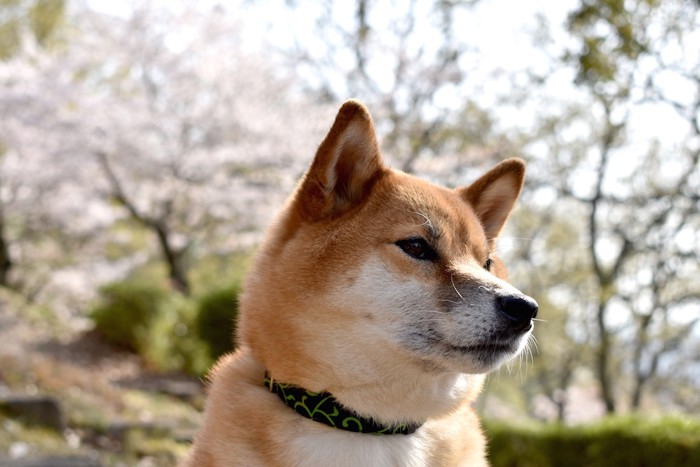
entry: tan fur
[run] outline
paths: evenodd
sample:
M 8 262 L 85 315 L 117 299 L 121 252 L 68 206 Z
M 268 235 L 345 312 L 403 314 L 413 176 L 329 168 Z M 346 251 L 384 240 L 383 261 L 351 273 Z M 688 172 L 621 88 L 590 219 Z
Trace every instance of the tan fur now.
M 471 406 L 481 389 L 483 375 L 520 351 L 530 331 L 507 334 L 491 351 L 488 335 L 502 336 L 503 321 L 495 304 L 496 296 L 520 293 L 505 282 L 505 269 L 493 252 L 496 239 L 520 192 L 525 166 L 517 158 L 504 161 L 469 187 L 450 190 L 383 166 L 370 115 L 359 102 L 345 102 L 302 182 L 269 230 L 248 277 L 241 300 L 236 352 L 221 359 L 212 371 L 203 424 L 185 466 L 485 466 L 486 450 L 478 419 Z M 299 416 L 262 385 L 266 369 L 275 380 L 312 390 L 331 392 L 339 402 L 359 414 L 386 423 L 424 423 L 414 434 L 382 436 L 345 432 Z M 438 253 L 436 260 L 426 261 L 407 254 L 396 242 L 417 236 L 426 239 Z M 489 257 L 495 263 L 490 273 L 483 269 Z

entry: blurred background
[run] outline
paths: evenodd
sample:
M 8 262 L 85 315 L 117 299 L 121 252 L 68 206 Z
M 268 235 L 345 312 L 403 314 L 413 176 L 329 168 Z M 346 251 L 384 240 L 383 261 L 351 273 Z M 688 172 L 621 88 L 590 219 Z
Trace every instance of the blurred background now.
M 537 342 L 520 359 L 490 376 L 479 406 L 491 444 L 491 461 L 496 465 L 700 465 L 700 2 L 693 0 L 361 0 L 313 2 L 299 0 L 215 1 L 0 0 L 0 425 L 0 465 L 170 465 L 182 457 L 196 427 L 202 403 L 201 378 L 216 357 L 230 350 L 240 283 L 264 227 L 306 169 L 343 99 L 359 97 L 373 113 L 385 155 L 393 167 L 451 186 L 465 185 L 504 157 L 519 156 L 528 160 L 527 186 L 498 248 L 511 270 L 511 282 L 538 300 Z

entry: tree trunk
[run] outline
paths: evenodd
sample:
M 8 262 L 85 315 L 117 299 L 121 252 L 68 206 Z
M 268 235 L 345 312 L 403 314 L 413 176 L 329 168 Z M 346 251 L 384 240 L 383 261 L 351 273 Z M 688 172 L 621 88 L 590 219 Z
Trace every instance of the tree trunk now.
M 559 381 L 559 397 L 556 399 L 558 423 L 565 423 L 566 414 L 566 410 L 569 400 L 567 390 L 574 375 L 573 366 L 576 360 L 576 357 L 573 352 L 568 352 L 567 358 L 565 359 Z
M 564 396 L 560 400 L 556 402 L 557 410 L 557 422 L 562 425 L 565 421 L 566 415 L 566 408 L 567 404 L 566 399 Z
M 167 229 L 160 223 L 155 223 L 150 225 L 156 233 L 161 251 L 168 268 L 168 276 L 172 286 L 177 290 L 186 295 L 190 295 L 190 285 L 186 273 L 186 268 L 184 264 L 184 250 L 177 250 L 172 246 Z
M 648 346 L 647 337 L 648 329 L 652 319 L 653 311 L 640 319 L 637 340 L 636 339 L 633 355 L 633 366 L 634 386 L 630 400 L 630 406 L 631 410 L 636 410 L 640 407 L 643 389 L 650 375 L 644 371 L 642 362 L 644 350 Z M 657 288 L 654 287 L 655 296 L 657 296 Z
M 646 380 L 645 378 L 637 378 L 637 380 L 632 394 L 631 401 L 631 407 L 630 407 L 632 411 L 637 411 L 640 407 L 643 388 L 645 384 Z
M 0 286 L 10 287 L 9 278 L 13 264 L 10 257 L 9 246 L 5 236 L 4 219 L 4 215 L 2 209 L 0 209 Z
M 607 300 L 602 296 L 599 304 L 597 316 L 597 321 L 600 341 L 597 351 L 597 365 L 596 370 L 600 386 L 601 394 L 605 407 L 606 413 L 611 414 L 616 411 L 616 406 L 613 391 L 613 384 L 609 376 L 609 357 L 611 349 L 610 335 L 605 325 L 605 317 L 607 306 Z
M 610 298 L 619 271 L 629 251 L 629 246 L 626 240 L 622 250 L 619 254 L 610 270 L 605 270 L 599 259 L 596 244 L 600 237 L 597 215 L 599 206 L 603 201 L 603 183 L 607 173 L 610 154 L 615 139 L 621 127 L 614 125 L 611 121 L 611 107 L 608 101 L 600 99 L 605 109 L 606 121 L 605 133 L 600 145 L 601 158 L 598 168 L 594 196 L 590 201 L 589 234 L 589 252 L 599 291 L 597 315 L 597 325 L 599 333 L 599 345 L 597 350 L 596 369 L 601 391 L 601 396 L 608 414 L 614 413 L 616 409 L 613 391 L 613 379 L 609 372 L 609 359 L 612 348 L 610 331 L 606 326 L 605 319 Z
M 123 189 L 120 181 L 112 169 L 107 154 L 103 152 L 97 152 L 96 155 L 112 188 L 112 195 L 120 204 L 126 208 L 132 218 L 148 229 L 156 234 L 161 252 L 168 268 L 168 275 L 172 286 L 184 294 L 189 296 L 190 288 L 184 263 L 184 253 L 187 248 L 177 249 L 172 245 L 169 231 L 166 226 L 168 209 L 163 210 L 166 214 L 158 218 L 151 217 L 139 211 Z

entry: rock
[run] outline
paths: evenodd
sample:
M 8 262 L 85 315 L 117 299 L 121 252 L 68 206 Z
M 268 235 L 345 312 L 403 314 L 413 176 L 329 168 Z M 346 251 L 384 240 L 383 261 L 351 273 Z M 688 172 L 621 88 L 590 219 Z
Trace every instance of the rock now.
M 185 401 L 191 401 L 193 400 L 202 394 L 201 384 L 190 381 L 165 381 L 159 389 L 161 393 L 172 396 Z
M 15 460 L 0 458 L 0 465 L 4 467 L 103 467 L 99 460 L 83 456 L 48 456 L 46 457 L 19 459 L 13 459 Z
M 65 425 L 63 413 L 57 400 L 48 396 L 37 396 L 7 395 L 0 398 L 0 413 L 8 417 L 16 420 L 28 426 L 40 427 L 54 430 L 60 432 L 64 431 Z
M 118 386 L 136 389 L 168 395 L 187 402 L 192 402 L 202 398 L 203 394 L 203 385 L 201 381 L 197 379 L 183 375 L 173 374 L 144 374 L 134 378 L 115 381 Z
M 173 440 L 179 443 L 189 444 L 193 443 L 195 435 L 197 431 L 195 428 L 179 428 L 172 431 L 171 436 Z

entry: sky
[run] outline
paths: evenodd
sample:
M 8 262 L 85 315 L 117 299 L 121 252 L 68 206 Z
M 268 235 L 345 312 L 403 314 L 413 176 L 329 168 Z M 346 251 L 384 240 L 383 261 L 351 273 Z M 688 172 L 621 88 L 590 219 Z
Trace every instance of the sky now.
M 486 109 L 498 106 L 498 98 L 508 93 L 511 85 L 509 77 L 528 69 L 546 73 L 551 57 L 546 54 L 561 55 L 568 44 L 568 37 L 564 29 L 567 14 L 578 5 L 579 0 L 533 0 L 524 2 L 508 0 L 481 0 L 475 7 L 474 13 L 464 15 L 457 20 L 467 43 L 476 45 L 478 49 L 476 63 L 466 80 L 479 84 L 467 87 L 479 90 L 479 96 L 469 96 Z M 242 47 L 247 51 L 261 53 L 266 45 L 281 48 L 296 40 L 312 50 L 318 42 L 314 37 L 313 14 L 305 14 L 305 10 L 319 7 L 317 3 L 296 1 L 298 13 L 291 17 L 284 6 L 284 0 L 230 1 L 201 0 L 197 2 L 154 0 L 155 4 L 165 5 L 175 10 L 196 4 L 198 8 L 209 9 L 219 4 L 239 18 Z M 639 141 L 640 148 L 647 146 L 650 138 L 656 137 L 669 144 L 683 139 L 687 133 L 687 124 L 668 107 L 650 104 L 636 108 L 632 116 L 631 139 Z M 564 101 L 577 93 L 570 70 L 561 70 L 549 79 L 546 91 L 552 102 Z M 542 110 L 538 108 L 517 108 L 500 106 L 498 113 L 498 120 L 502 129 L 527 127 L 533 114 Z M 92 8 L 109 14 L 127 15 L 134 5 L 142 4 L 144 0 L 83 0 Z M 688 84 L 669 75 L 664 83 L 669 95 L 680 101 L 693 93 Z M 544 18 L 552 38 L 546 50 L 534 42 L 543 25 L 538 18 Z M 339 2 L 338 16 L 353 19 L 353 2 Z M 405 2 L 382 0 L 370 4 L 377 9 L 395 8 Z M 446 102 L 462 102 L 464 96 L 446 94 L 441 98 Z M 700 51 L 700 31 L 696 31 L 694 41 Z M 623 164 L 616 169 L 622 174 L 631 166 Z M 668 54 L 685 54 L 684 50 L 669 50 Z M 497 70 L 503 70 L 500 78 L 493 73 Z M 387 73 L 386 83 L 392 79 Z M 343 11 L 343 5 L 347 5 L 348 11 Z
M 577 4 L 577 0 L 532 0 L 525 2 L 506 0 L 481 0 L 476 7 L 476 15 L 466 15 L 460 20 L 464 31 L 472 38 L 478 36 L 478 46 L 481 50 L 484 69 L 500 67 L 508 69 L 521 69 L 531 65 L 536 59 L 533 54 L 532 35 L 539 27 L 536 18 L 537 13 L 544 15 L 549 23 L 555 26 L 562 25 L 568 12 Z M 310 4 L 299 0 L 297 8 L 303 12 L 291 21 L 286 9 L 277 7 L 284 2 L 280 0 L 243 1 L 239 0 L 219 2 L 213 0 L 190 2 L 179 0 L 159 0 L 152 3 L 167 5 L 171 8 L 178 9 L 185 5 L 197 4 L 200 8 L 209 8 L 220 3 L 229 11 L 240 11 L 245 45 L 253 51 L 266 41 L 276 45 L 291 41 L 293 37 L 309 37 L 313 32 L 312 18 L 305 22 L 303 11 Z M 145 2 L 137 0 L 84 0 L 88 5 L 96 10 L 125 17 L 134 6 Z M 391 9 L 394 2 L 384 0 L 374 3 L 376 9 Z M 340 14 L 351 17 L 353 13 L 350 9 L 346 12 Z M 338 4 L 352 6 L 352 1 Z M 303 40 L 312 47 L 313 41 Z

